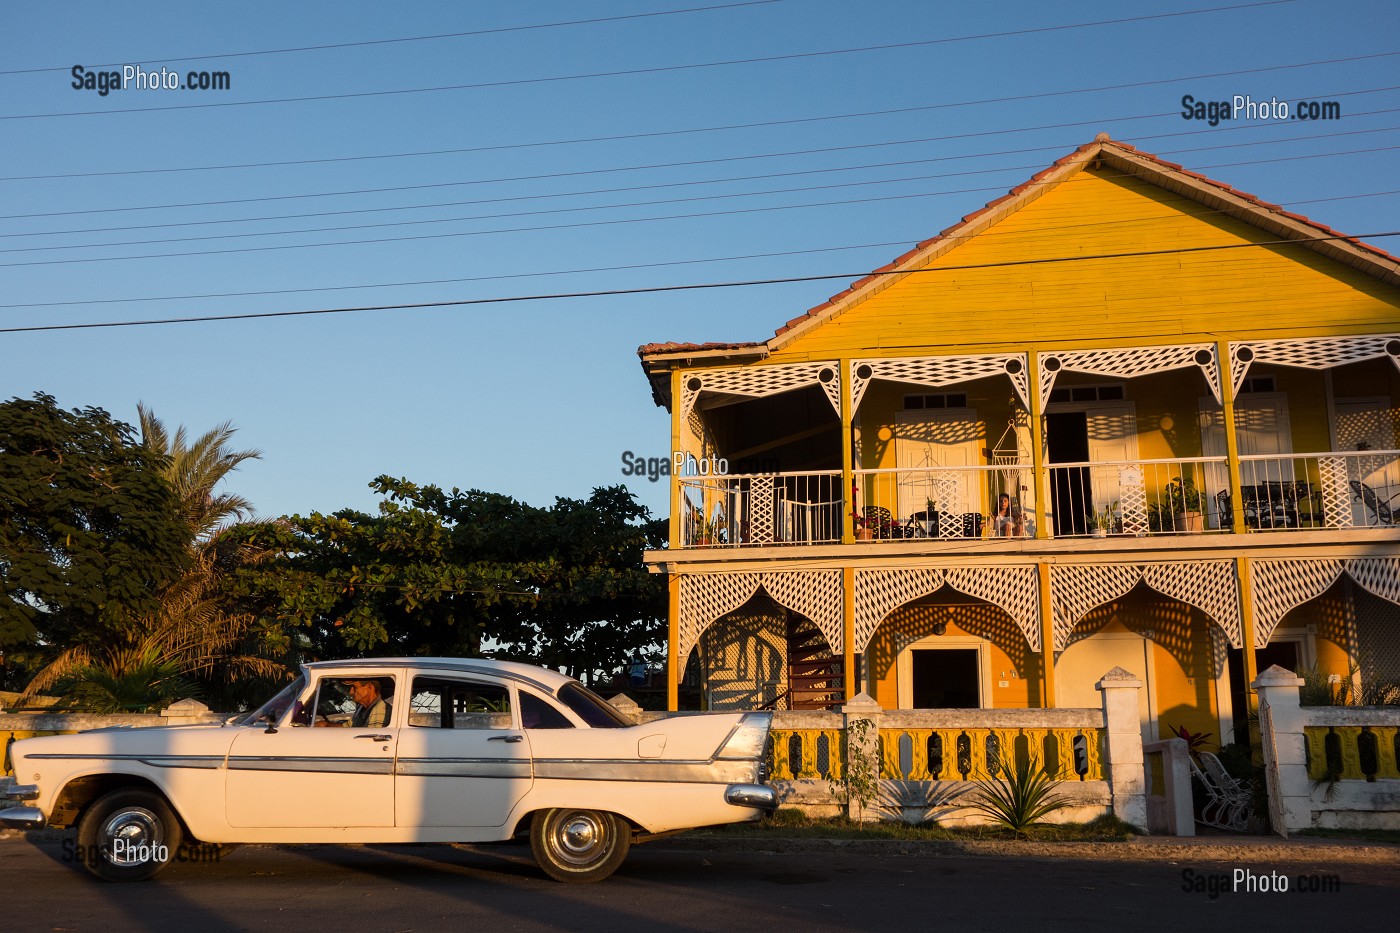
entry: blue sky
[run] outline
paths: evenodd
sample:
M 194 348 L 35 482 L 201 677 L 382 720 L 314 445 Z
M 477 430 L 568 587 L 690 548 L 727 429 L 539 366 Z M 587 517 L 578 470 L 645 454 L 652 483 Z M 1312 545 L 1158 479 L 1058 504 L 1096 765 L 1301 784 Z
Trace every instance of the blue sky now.
M 620 0 L 592 4 L 82 3 L 12 5 L 0 38 L 0 328 L 444 301 L 840 273 L 858 277 L 990 200 L 1101 131 L 1354 235 L 1397 230 L 1400 123 L 1400 5 L 1344 0 L 1241 4 L 1228 0 L 967 4 L 817 0 Z M 669 433 L 636 360 L 637 345 L 660 340 L 755 340 L 845 286 L 822 281 L 749 288 L 191 324 L 0 334 L 0 399 L 50 392 L 66 407 L 97 405 L 130 422 L 142 400 L 167 422 L 200 431 L 230 419 L 239 445 L 263 450 L 231 483 L 266 515 L 374 507 L 367 483 L 382 472 L 424 483 L 499 491 L 539 505 L 625 480 L 656 513 L 665 512 L 664 486 L 620 475 L 621 451 L 664 457 Z M 73 65 L 229 72 L 229 91 L 94 91 L 71 87 Z M 1339 122 L 1184 120 L 1182 95 L 1203 99 L 1338 100 Z

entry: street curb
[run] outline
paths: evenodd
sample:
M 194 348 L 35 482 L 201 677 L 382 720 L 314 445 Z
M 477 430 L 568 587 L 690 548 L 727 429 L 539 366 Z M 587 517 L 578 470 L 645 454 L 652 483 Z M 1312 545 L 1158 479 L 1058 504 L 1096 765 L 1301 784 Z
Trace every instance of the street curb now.
M 1172 837 L 1144 837 L 1118 842 L 1047 842 L 1004 840 L 929 840 L 773 838 L 709 837 L 670 837 L 648 845 L 691 851 L 728 851 L 791 854 L 831 851 L 890 856 L 1013 858 L 1039 858 L 1177 863 L 1236 862 L 1257 864 L 1261 862 L 1377 864 L 1390 864 L 1400 867 L 1400 846 L 1307 839 L 1285 840 L 1272 837 L 1256 837 L 1238 840 L 1207 837 L 1188 842 Z

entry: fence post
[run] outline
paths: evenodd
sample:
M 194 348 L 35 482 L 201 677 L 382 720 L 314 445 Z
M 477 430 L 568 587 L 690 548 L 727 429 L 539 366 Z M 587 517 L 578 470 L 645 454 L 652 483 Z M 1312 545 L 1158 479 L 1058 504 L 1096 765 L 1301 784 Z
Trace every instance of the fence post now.
M 218 721 L 219 717 L 213 713 L 206 704 L 192 698 L 186 698 L 175 702 L 160 711 L 160 715 L 164 720 L 163 725 L 187 725 L 208 723 Z
M 1251 685 L 1258 693 L 1260 734 L 1268 794 L 1270 820 L 1276 834 L 1287 836 L 1289 832 L 1309 828 L 1312 824 L 1311 793 L 1305 758 L 1304 716 L 1300 707 L 1299 689 L 1304 681 L 1275 664 L 1260 674 Z
M 843 733 L 845 745 L 843 752 L 843 777 L 848 793 L 847 807 L 849 819 L 862 820 L 864 810 L 876 801 L 878 794 L 881 765 L 879 733 L 883 709 L 872 697 L 862 692 L 840 708 L 843 715 Z M 869 723 L 869 727 L 851 729 L 856 720 L 863 720 Z M 862 774 L 873 782 L 873 788 L 862 787 Z M 861 800 L 863 794 L 871 794 L 871 799 Z
M 635 725 L 641 723 L 643 710 L 638 704 L 624 693 L 620 693 L 608 701 L 615 709 Z
M 1139 713 L 1138 692 L 1144 684 L 1136 676 L 1120 667 L 1114 667 L 1095 686 L 1102 694 L 1106 742 L 1105 756 L 1114 814 L 1121 820 L 1140 828 L 1147 827 L 1146 779 Z

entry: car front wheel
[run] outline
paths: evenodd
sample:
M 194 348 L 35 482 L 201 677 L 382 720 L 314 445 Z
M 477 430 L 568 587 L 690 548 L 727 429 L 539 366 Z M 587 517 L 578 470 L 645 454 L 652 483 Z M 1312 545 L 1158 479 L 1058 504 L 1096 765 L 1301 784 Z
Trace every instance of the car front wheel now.
M 533 856 L 542 869 L 553 879 L 565 882 L 584 883 L 600 881 L 608 877 L 622 864 L 630 848 L 631 830 L 627 823 L 611 813 L 573 809 L 553 809 L 537 814 L 531 824 L 530 839 Z
M 100 798 L 89 807 L 80 821 L 78 835 L 82 864 L 98 877 L 110 881 L 138 881 L 150 878 L 174 860 L 182 845 L 182 831 L 178 820 L 162 797 L 147 790 L 125 789 L 112 792 Z

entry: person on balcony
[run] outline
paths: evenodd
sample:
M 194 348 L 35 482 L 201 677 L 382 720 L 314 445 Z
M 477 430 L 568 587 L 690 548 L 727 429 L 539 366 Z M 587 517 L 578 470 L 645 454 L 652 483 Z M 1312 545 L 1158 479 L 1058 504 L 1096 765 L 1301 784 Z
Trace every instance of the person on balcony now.
M 997 537 L 1014 535 L 1013 513 L 1010 497 L 1008 493 L 1001 493 L 992 517 L 993 533 Z

